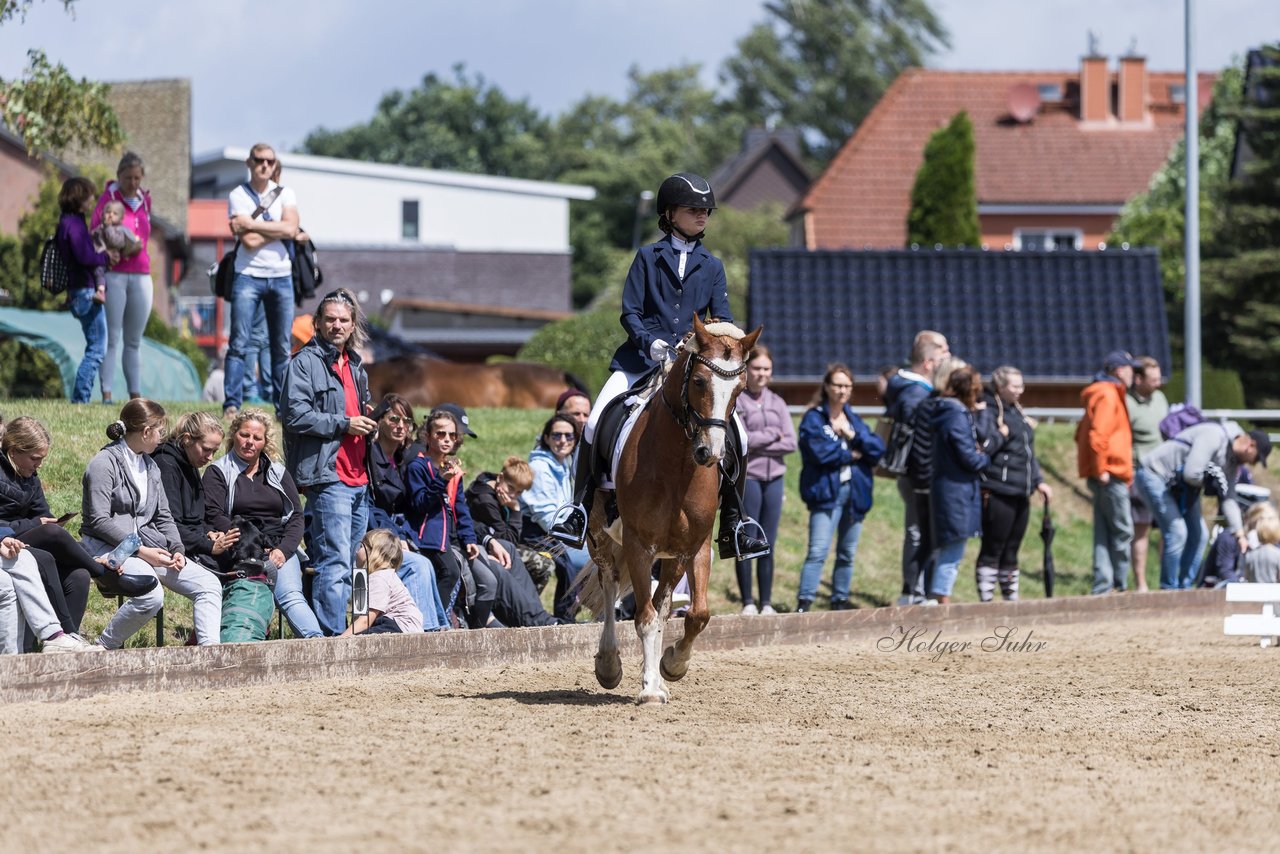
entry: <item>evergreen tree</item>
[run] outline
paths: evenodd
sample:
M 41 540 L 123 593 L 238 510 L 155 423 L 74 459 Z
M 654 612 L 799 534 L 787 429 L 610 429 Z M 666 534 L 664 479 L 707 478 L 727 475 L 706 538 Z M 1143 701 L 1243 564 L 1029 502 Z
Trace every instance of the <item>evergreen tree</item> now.
M 1251 69 L 1243 103 L 1232 111 L 1239 123 L 1240 150 L 1247 150 L 1252 155 L 1242 160 L 1225 193 L 1225 205 L 1215 234 L 1206 247 L 1202 273 L 1205 295 L 1202 339 L 1205 357 L 1214 364 L 1234 366 L 1241 375 L 1250 404 L 1270 406 L 1280 403 L 1280 377 L 1274 368 L 1280 355 L 1280 43 L 1264 47 Z
M 917 173 L 911 194 L 911 206 L 907 221 L 907 244 L 977 247 L 982 240 L 977 208 L 974 165 L 975 149 L 972 123 L 966 112 L 962 111 L 953 117 L 948 126 L 935 132 L 925 146 L 923 163 Z

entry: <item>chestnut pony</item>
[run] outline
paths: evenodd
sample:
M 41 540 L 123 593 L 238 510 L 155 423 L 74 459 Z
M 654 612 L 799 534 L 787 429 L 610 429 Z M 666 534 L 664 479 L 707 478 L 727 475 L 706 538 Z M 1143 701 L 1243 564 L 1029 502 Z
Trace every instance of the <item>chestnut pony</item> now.
M 745 385 L 745 365 L 762 327 L 747 335 L 731 323 L 713 322 L 704 326 L 695 316 L 694 329 L 637 420 L 624 445 L 614 478 L 618 519 L 605 530 L 605 500 L 595 500 L 588 528 L 588 545 L 592 560 L 576 581 L 582 603 L 605 621 L 595 661 L 596 680 L 610 690 L 621 682 L 622 670 L 615 629 L 614 602 L 621 591 L 636 590 L 635 627 L 643 648 L 643 674 L 638 703 L 666 703 L 669 696 L 664 680 L 677 681 L 685 675 L 695 639 L 708 623 L 707 591 L 712 557 L 711 539 L 718 506 L 721 458 L 726 452 L 726 431 L 732 427 L 735 400 Z M 689 579 L 691 602 L 681 639 L 662 653 L 663 628 L 670 611 L 670 594 L 681 576 Z M 647 596 L 654 560 L 661 560 L 660 577 L 651 597 Z
M 476 407 L 515 408 L 553 408 L 559 395 L 570 386 L 586 391 L 581 382 L 568 373 L 542 364 L 527 362 L 501 362 L 493 364 L 476 364 L 456 362 L 422 355 L 410 355 L 381 360 L 366 366 L 372 400 L 380 400 L 386 393 L 395 392 L 405 397 L 412 406 L 428 409 L 438 403 L 451 402 L 468 409 Z

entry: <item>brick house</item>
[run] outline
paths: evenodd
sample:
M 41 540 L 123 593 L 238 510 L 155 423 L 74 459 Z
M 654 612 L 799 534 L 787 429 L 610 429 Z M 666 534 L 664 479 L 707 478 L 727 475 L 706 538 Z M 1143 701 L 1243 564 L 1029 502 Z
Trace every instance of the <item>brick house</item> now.
M 991 249 L 1098 249 L 1127 199 L 1144 190 L 1183 133 L 1185 90 L 1182 72 L 1149 72 L 1143 57 L 1123 56 L 1113 72 L 1104 56 L 1083 57 L 1079 71 L 975 72 L 912 69 L 902 73 L 789 215 L 793 246 L 815 249 L 900 248 L 905 245 L 910 193 L 928 137 L 964 109 L 973 121 L 976 147 L 975 178 L 983 244 Z M 1208 101 L 1216 75 L 1203 72 L 1197 84 L 1202 107 Z

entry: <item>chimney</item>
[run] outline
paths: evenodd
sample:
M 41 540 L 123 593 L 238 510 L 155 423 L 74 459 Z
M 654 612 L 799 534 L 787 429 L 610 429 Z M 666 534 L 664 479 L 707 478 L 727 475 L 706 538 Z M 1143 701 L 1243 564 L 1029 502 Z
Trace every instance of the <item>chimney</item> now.
M 1120 58 L 1118 110 L 1120 121 L 1128 123 L 1144 123 L 1148 120 L 1147 105 L 1147 71 L 1144 57 L 1130 54 Z
M 1080 87 L 1080 119 L 1084 122 L 1104 122 L 1109 118 L 1110 84 L 1106 57 L 1094 54 L 1081 58 Z

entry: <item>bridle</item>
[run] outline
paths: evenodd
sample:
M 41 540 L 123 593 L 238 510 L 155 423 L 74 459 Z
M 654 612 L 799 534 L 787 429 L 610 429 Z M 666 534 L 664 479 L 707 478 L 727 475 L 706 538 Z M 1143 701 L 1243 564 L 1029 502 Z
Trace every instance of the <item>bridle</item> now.
M 662 401 L 675 421 L 684 431 L 687 437 L 692 441 L 697 430 L 701 428 L 718 427 L 727 431 L 730 427 L 725 419 L 703 417 L 689 405 L 689 384 L 695 360 L 708 368 L 717 376 L 727 379 L 734 379 L 742 375 L 746 370 L 746 361 L 741 362 L 735 370 L 724 369 L 696 352 L 686 351 L 687 357 L 681 386 L 680 405 L 679 413 L 667 398 L 665 381 L 660 387 L 660 394 Z

